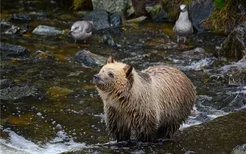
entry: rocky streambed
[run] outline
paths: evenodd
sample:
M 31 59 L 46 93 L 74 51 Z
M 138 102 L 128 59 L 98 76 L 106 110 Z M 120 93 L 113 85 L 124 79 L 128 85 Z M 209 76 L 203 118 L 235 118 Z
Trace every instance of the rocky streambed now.
M 0 140 L 1 150 L 6 153 L 132 153 L 228 153 L 245 150 L 246 139 L 245 135 L 246 117 L 245 109 L 246 101 L 246 61 L 245 57 L 239 60 L 230 61 L 221 55 L 225 40 L 234 41 L 236 39 L 228 39 L 228 34 L 219 34 L 211 32 L 199 32 L 190 37 L 186 44 L 177 44 L 172 32 L 173 23 L 155 23 L 147 20 L 140 22 L 138 20 L 124 21 L 122 26 L 104 28 L 94 31 L 93 35 L 86 43 L 82 41 L 75 45 L 73 39 L 66 33 L 74 21 L 81 19 L 81 14 L 75 13 L 55 1 L 31 2 L 16 1 L 22 11 L 12 6 L 9 1 L 2 4 L 1 33 L 1 78 L 0 83 L 1 115 Z M 197 101 L 192 114 L 176 135 L 173 141 L 166 141 L 153 144 L 134 143 L 129 144 L 121 143 L 117 144 L 107 135 L 103 121 L 103 105 L 92 83 L 92 77 L 104 63 L 108 56 L 112 56 L 118 60 L 132 65 L 137 69 L 144 69 L 152 65 L 162 64 L 180 68 L 192 80 L 197 90 Z M 245 24 L 234 30 L 245 36 Z M 245 50 L 242 39 L 240 49 L 229 56 L 235 56 L 239 52 Z M 112 15 L 103 13 L 106 17 Z M 119 23 L 115 18 L 114 23 Z M 235 36 L 232 32 L 231 37 Z

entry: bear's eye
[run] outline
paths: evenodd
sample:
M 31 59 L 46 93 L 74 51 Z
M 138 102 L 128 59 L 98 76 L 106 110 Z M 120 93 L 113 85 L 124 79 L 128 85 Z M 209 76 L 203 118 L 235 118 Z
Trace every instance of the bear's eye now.
M 111 72 L 109 72 L 108 75 L 112 78 L 114 78 L 114 74 Z

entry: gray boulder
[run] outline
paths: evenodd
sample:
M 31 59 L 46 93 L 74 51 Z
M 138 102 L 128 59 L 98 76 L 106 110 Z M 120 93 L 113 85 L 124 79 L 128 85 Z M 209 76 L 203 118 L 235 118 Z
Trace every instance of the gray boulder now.
M 120 15 L 116 13 L 110 13 L 104 10 L 100 10 L 102 9 L 98 10 L 94 10 L 88 13 L 84 16 L 83 20 L 93 21 L 93 27 L 95 30 L 99 30 L 116 27 L 122 25 L 122 20 Z
M 75 54 L 75 61 L 81 65 L 82 66 L 87 68 L 91 68 L 104 65 L 106 61 L 106 58 L 102 56 L 89 52 L 91 51 L 85 50 L 84 49 L 79 51 Z
M 24 55 L 30 52 L 29 51 L 27 48 L 17 45 L 15 45 L 7 43 L 0 42 L 0 53 L 7 56 L 19 56 Z
M 234 29 L 223 42 L 222 44 L 221 51 L 220 49 L 221 56 L 223 56 L 229 59 L 237 61 L 243 58 L 244 55 L 246 55 L 246 22 L 245 22 L 234 28 Z
M 47 36 L 52 36 L 64 33 L 60 30 L 59 30 L 55 27 L 43 25 L 39 25 L 39 26 L 35 28 L 32 32 L 33 34 Z
M 213 0 L 195 0 L 197 1 L 192 1 L 192 2 L 189 7 L 190 19 L 192 23 L 193 26 L 199 31 L 204 31 L 206 28 L 199 25 L 210 16 L 214 9 L 214 5 Z
M 110 0 L 92 0 L 92 4 L 94 9 L 102 9 L 112 13 L 115 12 L 120 13 L 118 14 L 124 15 L 126 10 L 130 7 L 128 6 L 132 6 L 131 4 L 131 0 L 112 0 L 114 1 Z

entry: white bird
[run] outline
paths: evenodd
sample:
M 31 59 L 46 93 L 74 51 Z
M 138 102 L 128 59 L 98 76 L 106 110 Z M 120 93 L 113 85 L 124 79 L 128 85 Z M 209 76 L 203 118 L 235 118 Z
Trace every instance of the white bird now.
M 175 24 L 173 28 L 173 32 L 177 35 L 177 42 L 179 42 L 180 38 L 183 38 L 184 40 L 184 44 L 186 40 L 186 36 L 192 35 L 193 31 L 193 29 L 191 21 L 189 20 L 187 6 L 185 4 L 181 4 L 180 7 L 180 14 L 178 19 Z
M 92 21 L 78 21 L 74 23 L 71 28 L 70 32 L 71 36 L 75 39 L 75 44 L 77 40 L 82 40 L 86 41 L 86 39 L 90 37 L 92 35 L 93 23 Z

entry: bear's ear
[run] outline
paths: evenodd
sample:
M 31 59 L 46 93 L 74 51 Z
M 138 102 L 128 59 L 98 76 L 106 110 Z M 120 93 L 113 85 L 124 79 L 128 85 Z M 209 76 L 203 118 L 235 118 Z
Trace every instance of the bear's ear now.
M 130 74 L 131 75 L 133 67 L 129 65 L 126 65 L 123 69 L 126 75 L 126 78 L 129 78 Z
M 107 64 L 117 62 L 110 56 L 107 60 L 106 62 Z

